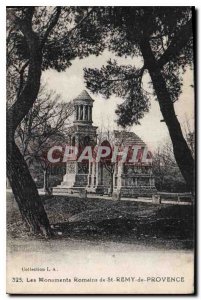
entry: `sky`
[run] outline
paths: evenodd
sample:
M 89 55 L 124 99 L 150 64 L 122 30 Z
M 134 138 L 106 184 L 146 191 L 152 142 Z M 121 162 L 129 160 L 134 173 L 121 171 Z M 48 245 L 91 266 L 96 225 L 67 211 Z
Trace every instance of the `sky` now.
M 50 69 L 44 72 L 42 76 L 42 82 L 46 83 L 47 89 L 53 90 L 60 95 L 63 101 L 71 101 L 85 89 L 91 96 L 94 100 L 93 115 L 93 125 L 101 127 L 110 127 L 111 129 L 122 129 L 118 128 L 115 122 L 116 117 L 115 110 L 118 104 L 122 103 L 122 99 L 112 96 L 108 99 L 105 99 L 102 95 L 93 94 L 85 88 L 83 73 L 84 75 L 83 68 L 101 68 L 102 65 L 106 65 L 106 62 L 110 59 L 116 59 L 119 64 L 130 64 L 134 66 L 140 67 L 142 63 L 139 58 L 122 58 L 116 57 L 108 51 L 106 51 L 100 56 L 90 56 L 82 60 L 76 59 L 72 62 L 72 66 L 66 69 L 66 71 L 60 73 L 54 70 Z M 155 150 L 159 146 L 167 140 L 169 136 L 166 124 L 164 122 L 160 122 L 163 118 L 157 101 L 151 95 L 151 106 L 149 111 L 140 122 L 140 125 L 134 125 L 129 129 L 141 137 L 151 150 Z M 177 102 L 175 102 L 175 110 L 180 124 L 184 124 L 188 118 L 192 128 L 194 123 L 194 91 L 191 86 L 193 83 L 193 71 L 189 69 L 184 73 L 182 92 Z M 143 77 L 143 88 L 149 91 L 148 84 L 150 79 L 148 74 Z

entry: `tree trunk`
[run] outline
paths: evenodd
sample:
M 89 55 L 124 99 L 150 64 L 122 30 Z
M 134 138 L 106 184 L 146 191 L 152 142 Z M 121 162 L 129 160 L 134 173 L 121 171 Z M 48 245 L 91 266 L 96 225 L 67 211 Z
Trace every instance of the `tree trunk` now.
M 47 176 L 47 171 L 45 170 L 43 170 L 43 182 L 44 180 L 43 185 L 43 189 L 45 193 L 47 190 L 47 179 L 46 174 Z
M 49 222 L 47 216 L 40 198 L 35 184 L 29 172 L 28 168 L 24 159 L 14 141 L 11 141 L 7 146 L 7 175 L 14 194 L 15 199 L 17 203 L 23 219 L 26 223 L 30 229 L 34 234 L 41 234 L 46 237 L 51 237 L 51 230 Z
M 44 179 L 44 184 L 43 188 L 45 193 L 48 193 L 48 172 L 46 168 L 44 171 L 43 169 Z
M 110 190 L 111 188 L 110 193 L 112 196 L 113 192 L 113 176 L 114 172 L 112 172 L 111 175 L 111 181 Z
M 155 90 L 159 104 L 161 112 L 168 128 L 170 136 L 172 141 L 174 154 L 176 161 L 185 180 L 190 191 L 194 192 L 194 160 L 192 156 L 191 152 L 183 135 L 180 124 L 176 116 L 173 103 L 168 92 L 164 78 L 152 52 L 148 39 L 144 39 L 140 45 L 141 51 L 144 59 L 145 65 L 148 70 L 152 80 L 153 86 Z
M 29 66 L 28 69 L 27 79 L 24 85 L 21 79 L 22 88 L 19 89 L 16 101 L 14 103 L 7 111 L 7 175 L 11 185 L 14 195 L 19 207 L 22 216 L 33 233 L 45 235 L 46 237 L 51 236 L 51 231 L 48 219 L 34 182 L 30 174 L 26 163 L 14 141 L 15 130 L 33 105 L 38 95 L 40 85 L 43 48 L 47 39 L 54 27 L 57 23 L 61 12 L 61 7 L 57 7 L 57 12 L 51 20 L 41 41 L 39 34 L 34 31 L 32 27 L 32 20 L 34 15 L 35 7 L 29 6 L 24 11 L 24 15 L 21 19 L 13 15 L 15 25 L 23 35 L 26 40 L 29 51 L 29 61 L 25 63 L 21 70 L 22 74 L 20 74 L 23 78 L 23 67 Z

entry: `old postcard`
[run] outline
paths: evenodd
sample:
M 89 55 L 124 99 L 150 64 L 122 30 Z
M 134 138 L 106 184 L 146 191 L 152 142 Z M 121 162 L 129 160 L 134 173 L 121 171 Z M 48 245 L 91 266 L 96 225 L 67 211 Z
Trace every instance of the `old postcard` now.
M 195 102 L 194 27 L 195 9 L 191 7 L 89 6 L 8 6 L 7 11 L 7 223 L 7 293 L 14 294 L 195 294 L 195 288 L 195 161 L 195 131 L 194 112 Z

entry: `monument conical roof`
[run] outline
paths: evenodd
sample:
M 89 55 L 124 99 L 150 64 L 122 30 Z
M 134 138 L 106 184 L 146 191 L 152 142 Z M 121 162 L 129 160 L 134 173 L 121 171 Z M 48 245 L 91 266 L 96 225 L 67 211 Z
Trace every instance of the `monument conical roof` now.
M 145 146 L 145 144 L 143 140 L 136 134 L 134 132 L 130 132 L 114 130 L 114 136 L 116 140 L 124 144 L 125 145 L 138 145 Z
M 87 102 L 93 102 L 94 101 L 91 97 L 86 90 L 84 90 L 73 100 L 76 101 L 83 100 Z

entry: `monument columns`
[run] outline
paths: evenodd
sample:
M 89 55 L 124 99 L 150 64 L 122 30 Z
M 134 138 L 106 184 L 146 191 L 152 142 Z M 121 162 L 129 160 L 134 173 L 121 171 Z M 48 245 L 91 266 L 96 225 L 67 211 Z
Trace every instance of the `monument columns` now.
M 83 120 L 87 119 L 85 118 L 86 114 L 86 105 L 83 105 Z
M 91 107 L 89 105 L 88 107 L 88 121 L 90 121 L 90 111 Z
M 92 182 L 92 178 L 93 174 L 92 173 L 93 163 L 91 162 L 89 162 L 89 166 L 88 181 L 88 186 L 90 189 Z
M 117 182 L 117 190 L 119 190 L 121 188 L 122 184 L 122 175 L 121 177 L 122 173 L 122 164 L 120 161 L 118 164 L 118 172 L 117 177 L 118 175 Z
M 96 174 L 95 172 L 96 176 L 95 174 L 96 178 L 96 186 L 100 185 L 99 184 L 99 163 L 98 162 L 94 163 L 96 164 Z
M 92 106 L 90 106 L 89 109 L 89 119 L 91 122 L 92 118 Z
M 89 172 L 90 170 L 90 174 L 89 175 L 91 178 L 89 185 L 90 186 L 88 187 L 93 189 L 95 185 L 95 163 L 93 162 L 90 163 L 91 166 Z
M 113 188 L 117 187 L 116 186 L 116 181 L 117 173 L 118 165 L 119 164 L 115 163 L 113 175 Z
M 78 120 L 80 120 L 81 110 L 80 104 L 78 107 Z

